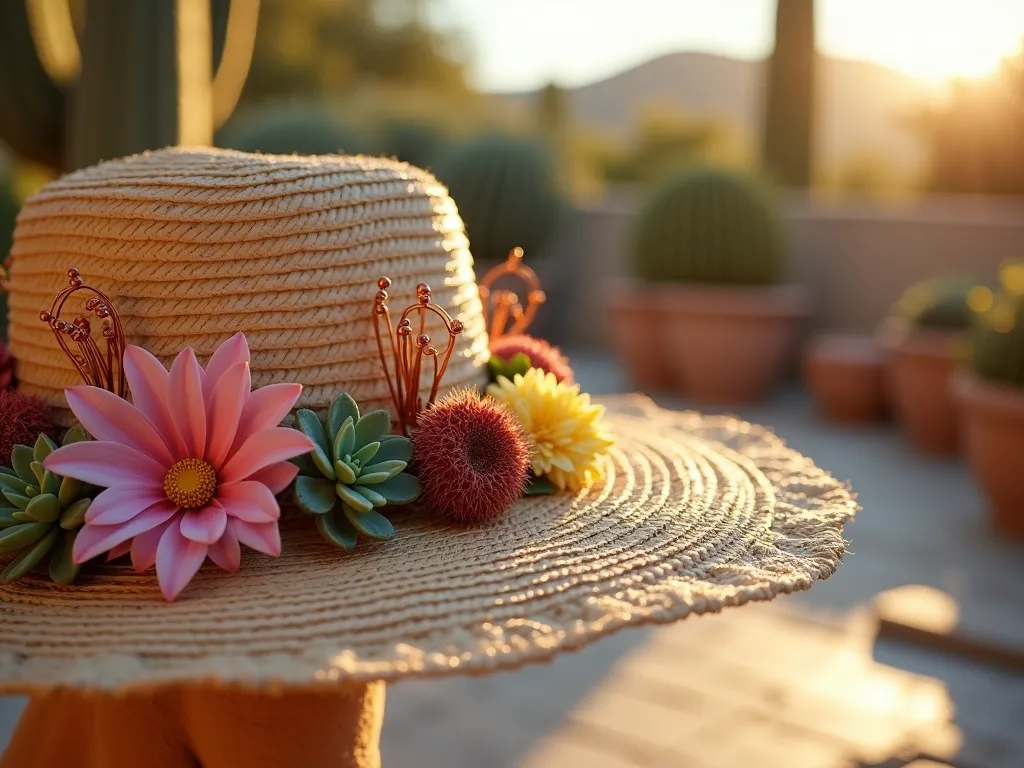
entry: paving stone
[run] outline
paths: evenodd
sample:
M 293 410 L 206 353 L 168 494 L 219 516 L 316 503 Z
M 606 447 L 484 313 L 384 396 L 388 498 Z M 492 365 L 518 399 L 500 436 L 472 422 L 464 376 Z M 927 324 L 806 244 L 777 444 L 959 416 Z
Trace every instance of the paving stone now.
M 521 765 L 526 768 L 637 768 L 646 764 L 646 760 L 636 762 L 592 744 L 587 744 L 569 734 L 558 734 L 546 740 L 527 756 Z

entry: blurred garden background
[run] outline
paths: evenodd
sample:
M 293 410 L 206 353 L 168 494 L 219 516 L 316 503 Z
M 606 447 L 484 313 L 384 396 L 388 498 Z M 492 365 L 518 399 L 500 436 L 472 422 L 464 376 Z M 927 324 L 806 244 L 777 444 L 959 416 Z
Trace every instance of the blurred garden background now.
M 98 161 L 173 144 L 201 144 L 268 153 L 385 155 L 429 169 L 449 188 L 466 225 L 479 273 L 521 245 L 549 297 L 534 329 L 569 353 L 584 387 L 597 394 L 639 389 L 669 406 L 731 412 L 765 424 L 857 490 L 865 510 L 849 530 L 853 551 L 837 576 L 808 595 L 768 607 L 614 638 L 551 667 L 478 681 L 407 684 L 393 689 L 383 744 L 386 766 L 890 766 L 940 764 L 977 768 L 1024 766 L 1024 544 L 1024 21 L 1024 4 L 1000 0 L 529 0 L 4 0 L 0 5 L 0 252 L 7 253 L 20 204 L 50 178 Z M 9 699 L 0 710 L 0 745 L 21 704 Z M 12 375 L 0 345 L 0 387 Z

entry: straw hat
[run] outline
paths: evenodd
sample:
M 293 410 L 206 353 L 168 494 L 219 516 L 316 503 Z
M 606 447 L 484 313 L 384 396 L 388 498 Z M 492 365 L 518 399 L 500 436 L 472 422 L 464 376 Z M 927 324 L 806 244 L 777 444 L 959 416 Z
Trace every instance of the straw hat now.
M 664 411 L 642 397 L 606 399 L 608 426 L 617 443 L 603 462 L 604 478 L 579 494 L 526 497 L 486 525 L 464 529 L 439 522 L 426 508 L 407 508 L 392 516 L 400 536 L 387 544 L 363 540 L 355 550 L 342 553 L 323 542 L 309 520 L 286 508 L 282 521 L 283 554 L 276 560 L 248 551 L 236 576 L 204 567 L 180 602 L 164 603 L 153 574 L 138 574 L 115 561 L 82 574 L 76 586 L 64 588 L 34 576 L 0 589 L 0 691 L 28 691 L 56 685 L 120 690 L 213 679 L 228 683 L 301 686 L 504 669 L 551 657 L 628 625 L 672 620 L 807 588 L 834 572 L 845 549 L 841 530 L 856 508 L 849 490 L 764 429 L 730 418 Z M 398 288 L 425 281 L 466 328 L 445 385 L 476 382 L 488 342 L 462 224 L 447 193 L 429 174 L 400 163 L 366 158 L 257 156 L 211 150 L 168 150 L 96 166 L 58 181 L 28 203 L 19 221 L 13 253 L 12 340 L 24 389 L 60 404 L 60 389 L 76 380 L 38 317 L 72 264 L 116 301 L 130 339 L 166 360 L 189 343 L 204 355 L 237 329 L 248 333 L 254 387 L 285 379 L 305 384 L 304 405 L 323 408 L 342 389 L 368 401 L 387 402 L 367 309 L 377 276 L 387 273 Z

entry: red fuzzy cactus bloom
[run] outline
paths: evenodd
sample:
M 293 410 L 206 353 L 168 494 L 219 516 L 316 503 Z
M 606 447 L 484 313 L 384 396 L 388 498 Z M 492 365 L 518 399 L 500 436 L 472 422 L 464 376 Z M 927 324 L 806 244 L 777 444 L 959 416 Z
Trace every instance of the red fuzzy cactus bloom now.
M 423 498 L 434 511 L 451 520 L 466 524 L 482 523 L 498 515 L 514 503 L 523 493 L 530 463 L 530 449 L 523 430 L 514 414 L 507 406 L 491 398 L 483 398 L 473 389 L 460 389 L 450 393 L 421 414 L 413 438 L 415 463 L 423 489 Z
M 41 401 L 35 398 L 26 396 L 14 390 L 0 389 L 0 466 L 10 467 L 12 448 L 17 444 L 32 446 L 40 433 L 51 433 L 53 426 L 49 408 Z
M 519 353 L 525 354 L 530 361 L 532 367 L 539 368 L 554 375 L 559 382 L 571 385 L 574 375 L 568 360 L 558 348 L 543 340 L 524 334 L 518 334 L 498 337 L 490 343 L 490 353 L 508 363 Z
M 7 389 L 12 385 L 14 372 L 14 359 L 9 353 L 3 340 L 0 340 L 0 390 Z

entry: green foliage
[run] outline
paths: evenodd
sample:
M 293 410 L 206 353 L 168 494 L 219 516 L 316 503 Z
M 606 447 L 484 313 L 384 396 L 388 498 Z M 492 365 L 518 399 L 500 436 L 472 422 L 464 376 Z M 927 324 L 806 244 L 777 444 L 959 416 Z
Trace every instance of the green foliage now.
M 74 30 L 67 4 L 50 3 L 46 24 L 30 24 L 26 1 L 0 3 L 0 137 L 23 157 L 59 171 L 73 170 L 103 160 L 180 143 L 207 143 L 212 137 L 215 119 L 231 113 L 240 88 L 220 86 L 193 68 L 180 68 L 179 62 L 222 57 L 229 51 L 216 36 L 225 34 L 229 0 L 208 0 L 209 37 L 193 27 L 200 18 L 191 19 L 190 34 L 176 35 L 178 6 L 176 0 L 129 2 L 122 0 L 87 0 L 80 29 Z M 248 59 L 251 50 L 240 38 L 230 55 Z M 245 72 L 247 61 L 232 60 L 224 69 Z M 237 3 L 239 14 L 255 13 L 255 4 Z M 47 55 L 41 56 L 32 42 L 37 36 Z M 243 35 L 255 25 L 243 23 L 235 27 Z M 191 116 L 185 120 L 178 119 L 183 109 Z
M 784 186 L 809 187 L 811 180 L 811 159 L 813 155 L 813 104 L 816 63 L 814 16 L 814 0 L 777 0 L 774 50 L 768 61 L 767 97 L 763 141 L 763 162 L 768 176 Z
M 979 312 L 976 323 L 971 335 L 971 365 L 977 375 L 982 378 L 1024 389 L 1024 262 L 1006 265 L 1002 271 L 1003 290 L 994 299 L 985 311 Z
M 497 355 L 492 355 L 488 362 L 489 375 L 492 383 L 497 381 L 498 377 L 502 376 L 506 378 L 510 381 L 514 380 L 514 375 L 525 375 L 532 365 L 529 356 L 520 351 L 507 361 Z
M 770 192 L 752 178 L 721 170 L 705 168 L 681 173 L 667 180 L 651 197 L 636 219 L 634 234 L 634 274 L 645 281 L 763 284 L 778 282 L 787 267 L 783 226 Z
M 301 469 L 295 483 L 295 501 L 303 511 L 315 517 L 317 526 L 325 540 L 342 549 L 354 548 L 359 534 L 378 540 L 392 539 L 397 534 L 390 521 L 376 510 L 385 506 L 411 503 L 420 495 L 421 487 L 416 477 L 404 471 L 412 457 L 412 443 L 407 438 L 390 434 L 390 416 L 387 411 L 379 410 L 360 415 L 356 402 L 346 393 L 333 401 L 325 423 L 312 411 L 303 409 L 297 413 L 298 428 L 314 442 L 314 451 L 295 462 Z
M 562 211 L 563 201 L 558 188 L 556 164 L 550 150 L 543 142 L 527 137 L 499 134 L 483 134 L 462 144 L 452 147 L 438 162 L 434 170 L 438 178 L 447 185 L 466 227 L 474 259 L 480 264 L 489 265 L 503 261 L 514 247 L 521 246 L 527 254 L 539 254 L 554 232 Z
M 80 568 L 72 562 L 73 545 L 96 489 L 71 478 L 62 477 L 42 467 L 43 462 L 57 446 L 45 435 L 40 435 L 33 447 L 18 445 L 12 451 L 11 468 L 0 468 L 0 501 L 8 505 L 0 510 L 0 556 L 16 555 L 0 573 L 0 583 L 8 584 L 20 579 L 49 555 L 49 575 L 55 583 L 65 585 L 73 582 Z M 64 436 L 63 446 L 90 438 L 81 427 L 74 427 Z
M 0 183 L 0 266 L 4 263 L 12 245 L 14 228 L 19 206 L 14 196 L 9 179 L 3 179 Z M 8 309 L 6 292 L 0 287 L 0 341 L 6 339 L 8 319 L 7 313 Z
M 395 158 L 420 168 L 429 169 L 433 167 L 445 143 L 445 136 L 438 126 L 428 122 L 409 119 L 395 119 L 382 123 L 376 130 L 374 139 L 371 144 L 372 154 Z
M 364 140 L 353 130 L 340 121 L 329 109 L 321 105 L 304 103 L 287 103 L 268 106 L 246 114 L 239 114 L 217 134 L 218 146 L 250 152 L 262 152 L 268 154 L 295 154 L 314 155 L 323 154 L 358 153 Z
M 913 328 L 952 331 L 968 331 L 972 326 L 974 315 L 968 301 L 971 291 L 979 286 L 979 281 L 963 277 L 940 277 L 921 282 L 908 288 L 894 305 L 890 313 L 891 319 Z

